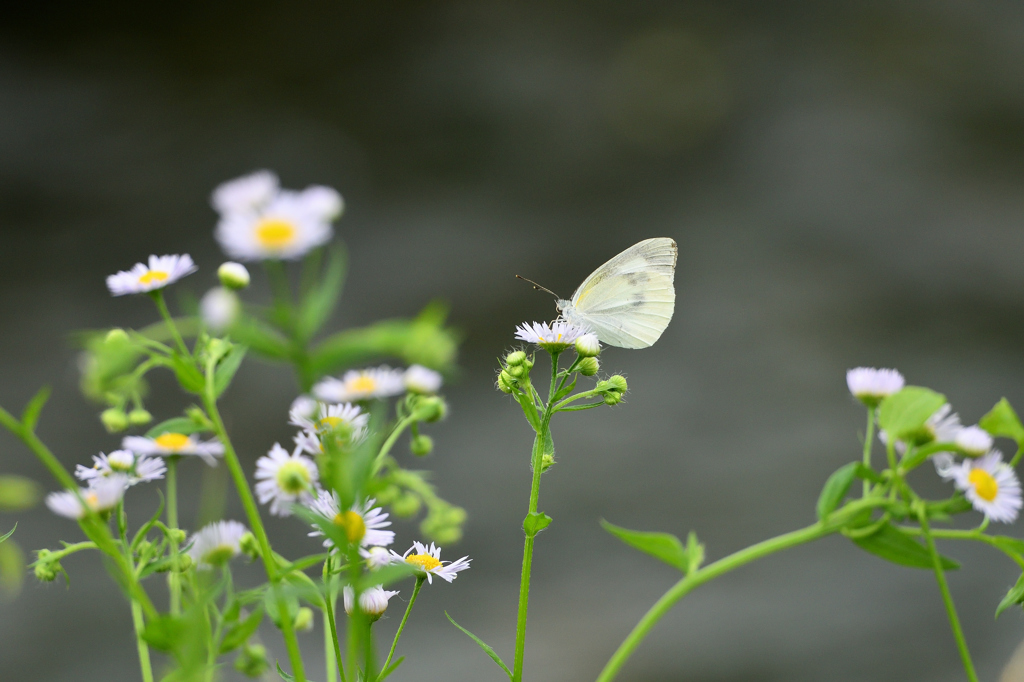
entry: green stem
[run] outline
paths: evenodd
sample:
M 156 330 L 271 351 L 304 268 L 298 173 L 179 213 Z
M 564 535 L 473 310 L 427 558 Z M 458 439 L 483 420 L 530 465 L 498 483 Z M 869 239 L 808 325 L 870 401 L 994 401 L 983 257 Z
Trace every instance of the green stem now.
M 886 501 L 879 499 L 869 499 L 849 503 L 830 517 L 827 522 L 822 522 L 766 540 L 741 550 L 688 574 L 668 590 L 646 613 L 615 652 L 597 678 L 597 682 L 610 682 L 656 624 L 676 603 L 695 588 L 739 567 L 780 551 L 816 540 L 836 532 L 854 515 L 863 509 L 884 505 Z
M 874 407 L 867 407 L 867 424 L 863 452 L 863 465 L 869 469 L 871 468 L 871 457 L 874 423 Z M 870 491 L 871 486 L 870 481 L 864 480 L 862 485 L 863 497 L 867 497 Z
M 334 611 L 336 602 L 336 592 L 330 584 L 332 577 L 332 564 L 330 553 L 323 565 L 323 579 L 325 591 L 325 605 L 323 610 L 325 621 L 324 631 L 325 643 L 326 672 L 327 682 L 334 682 L 340 676 L 341 682 L 345 682 L 345 678 L 339 643 L 337 635 Z
M 288 652 L 294 678 L 298 682 L 306 682 L 303 663 L 293 624 L 288 614 L 286 601 L 279 588 L 279 576 L 270 544 L 253 495 L 225 427 L 217 406 L 214 379 L 215 364 L 212 360 L 207 362 L 206 371 L 206 385 L 203 397 L 204 407 L 214 427 L 214 431 L 224 448 L 224 457 L 243 506 L 252 531 L 260 548 L 261 557 L 277 603 L 282 633 Z
M 391 433 L 381 446 L 381 448 L 374 461 L 372 471 L 372 475 L 376 475 L 382 467 L 389 452 L 400 435 L 407 428 L 414 422 L 413 416 L 408 416 L 397 423 Z
M 395 652 L 399 638 L 402 633 L 425 579 L 425 577 L 417 576 L 416 582 L 412 596 L 408 604 L 395 636 L 386 659 L 381 669 L 383 671 L 387 670 L 390 664 Z
M 162 289 L 158 289 L 150 293 L 161 315 L 164 319 L 179 351 L 185 357 L 189 357 L 190 353 L 187 348 L 181 335 L 168 309 L 164 298 Z
M 153 682 L 153 674 L 148 646 L 142 636 L 145 627 L 142 608 L 138 601 L 131 599 L 131 611 L 142 677 L 143 682 Z
M 964 637 L 958 615 L 946 581 L 940 558 L 935 545 L 923 504 L 917 503 L 917 514 L 932 562 L 935 575 L 949 619 L 951 628 L 968 678 L 971 682 L 978 682 L 978 678 L 974 668 L 966 641 Z
M 955 530 L 931 529 L 931 533 L 934 538 L 977 541 L 991 546 L 1003 553 L 1016 563 L 1024 571 L 1024 558 L 1000 544 L 998 539 L 982 532 L 978 529 L 968 530 Z M 924 535 L 919 527 L 896 526 L 900 531 L 910 535 L 919 536 Z
M 170 611 L 172 615 L 179 615 L 181 611 L 181 590 L 180 573 L 178 569 L 179 546 L 173 532 L 179 528 L 177 509 L 177 480 L 176 473 L 178 456 L 167 457 L 166 490 L 167 497 L 166 506 L 167 523 L 172 531 L 169 536 L 171 555 L 173 559 L 172 568 L 167 575 L 170 597 Z

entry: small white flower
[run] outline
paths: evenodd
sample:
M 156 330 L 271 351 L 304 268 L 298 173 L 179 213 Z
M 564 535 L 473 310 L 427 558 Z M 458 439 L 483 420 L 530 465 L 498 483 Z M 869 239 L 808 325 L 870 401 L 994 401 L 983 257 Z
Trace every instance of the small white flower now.
M 963 491 L 976 510 L 984 513 L 986 517 L 996 522 L 1009 523 L 1015 520 L 1022 506 L 1021 487 L 1015 472 L 1006 464 L 1002 462 L 1002 454 L 994 450 L 979 458 L 965 460 L 956 469 L 954 479 L 956 486 Z
M 557 320 L 552 323 L 540 323 L 534 322 L 530 324 L 524 323 L 516 328 L 515 338 L 526 342 L 535 344 L 549 351 L 562 351 L 574 344 L 576 340 L 591 331 L 585 328 L 576 326 L 561 320 Z
M 86 515 L 87 509 L 99 513 L 111 510 L 121 501 L 128 484 L 128 476 L 118 473 L 106 477 L 95 479 L 89 488 L 79 490 L 77 495 L 72 491 L 68 490 L 50 493 L 45 500 L 47 507 L 56 514 L 73 519 L 81 519 Z M 83 500 L 86 506 L 81 505 Z
M 939 452 L 931 457 L 937 473 L 943 480 L 951 480 L 955 477 L 955 473 L 957 469 L 957 464 L 952 453 L 946 452 Z
M 202 298 L 199 305 L 200 315 L 205 324 L 214 332 L 218 333 L 230 327 L 237 319 L 241 309 L 241 304 L 236 293 L 224 287 L 213 287 Z
M 361 505 L 357 503 L 350 509 L 342 512 L 337 494 L 332 491 L 320 491 L 311 509 L 331 520 L 336 525 L 343 529 L 349 541 L 364 547 L 371 546 L 385 546 L 393 544 L 395 533 L 389 530 L 380 530 L 391 525 L 387 514 L 378 507 L 374 507 L 375 500 L 371 498 Z M 334 543 L 327 537 L 322 545 L 329 548 L 334 547 Z M 318 529 L 308 534 L 311 537 L 323 536 L 323 532 Z
M 237 213 L 256 212 L 267 204 L 275 197 L 279 190 L 279 182 L 277 176 L 269 170 L 263 170 L 222 183 L 216 188 L 212 196 L 211 203 L 216 210 L 221 213 Z
M 853 396 L 870 406 L 875 406 L 886 397 L 901 390 L 906 383 L 901 373 L 894 369 L 880 369 L 864 367 L 858 367 L 848 371 L 846 376 L 848 388 Z
M 149 256 L 148 266 L 142 263 L 138 263 L 129 271 L 121 271 L 116 274 L 108 276 L 106 282 L 111 294 L 115 296 L 148 292 L 162 288 L 198 270 L 190 256 L 186 254 L 182 255 Z
M 312 249 L 329 241 L 334 234 L 330 222 L 340 214 L 342 203 L 341 197 L 332 189 L 324 187 L 311 187 L 301 192 L 279 191 L 267 201 L 245 208 L 222 211 L 215 235 L 222 248 L 230 257 L 242 260 L 286 259 L 300 258 Z
M 360 555 L 365 559 L 368 569 L 375 570 L 391 564 L 395 562 L 395 560 L 391 553 L 384 547 L 378 546 L 372 546 L 367 548 L 360 547 L 359 551 Z
M 251 280 L 250 275 L 246 267 L 239 263 L 229 261 L 221 264 L 217 271 L 218 277 L 224 287 L 233 290 L 243 289 L 249 286 Z
M 985 430 L 977 426 L 970 426 L 960 429 L 953 441 L 968 454 L 974 456 L 980 456 L 986 453 L 992 448 L 993 442 L 992 436 Z
M 311 410 L 304 404 L 297 407 L 293 402 L 293 407 L 289 414 L 289 423 L 304 429 L 319 433 L 336 430 L 343 426 L 352 430 L 353 434 L 361 432 L 366 428 L 370 416 L 364 412 L 357 406 L 349 403 L 335 404 L 327 404 L 314 402 Z
M 215 522 L 207 525 L 192 536 L 188 553 L 199 569 L 206 569 L 224 565 L 241 552 L 240 543 L 241 538 L 247 531 L 246 527 L 238 521 L 230 520 Z
M 299 395 L 292 403 L 289 410 L 290 423 L 296 424 L 295 419 L 300 418 L 312 419 L 317 413 L 319 403 L 313 397 L 306 395 Z
M 383 615 L 388 606 L 389 599 L 400 592 L 384 590 L 381 584 L 361 592 L 359 600 L 360 611 L 376 619 Z M 347 615 L 353 615 L 354 589 L 350 586 L 345 586 L 343 590 L 344 606 Z
M 160 458 L 137 455 L 127 450 L 117 450 L 107 454 L 101 453 L 97 456 L 93 456 L 94 465 L 90 468 L 77 464 L 75 473 L 76 477 L 83 481 L 92 481 L 118 474 L 124 474 L 127 478 L 127 484 L 131 486 L 141 482 L 147 482 L 163 478 L 166 471 L 166 466 Z
M 343 403 L 376 398 L 384 398 L 400 394 L 405 391 L 404 373 L 384 365 L 377 368 L 369 368 L 361 370 L 351 370 L 345 373 L 341 379 L 330 377 L 323 380 L 313 387 L 313 395 L 324 402 L 335 403 Z
M 414 542 L 412 547 L 400 556 L 392 550 L 392 554 L 395 559 L 404 561 L 409 564 L 424 572 L 428 582 L 432 584 L 432 577 L 436 576 L 450 583 L 457 577 L 457 573 L 469 568 L 470 559 L 465 556 L 453 562 L 441 562 L 440 557 L 441 548 L 437 547 L 432 543 L 429 547 L 418 542 Z
M 224 446 L 215 439 L 203 442 L 194 434 L 189 435 L 178 433 L 168 432 L 153 438 L 141 436 L 126 436 L 122 442 L 122 448 L 130 450 L 141 455 L 157 455 L 161 456 L 182 455 L 196 455 L 200 457 L 210 466 L 216 466 L 216 457 L 222 456 L 224 452 Z
M 413 393 L 430 394 L 434 394 L 441 388 L 443 381 L 441 374 L 418 364 L 413 364 L 405 371 L 404 378 L 405 388 Z
M 291 505 L 295 503 L 310 504 L 314 500 L 319 470 L 314 462 L 297 451 L 290 454 L 276 442 L 267 455 L 259 458 L 256 463 L 256 480 L 255 491 L 261 504 L 270 503 L 270 513 L 280 516 L 291 516 Z
M 595 357 L 599 355 L 601 351 L 601 346 L 597 335 L 591 332 L 583 335 L 576 339 L 575 344 L 576 350 L 579 355 L 583 357 Z
M 963 428 L 957 413 L 953 413 L 950 404 L 945 404 L 926 420 L 924 427 L 925 431 L 931 435 L 931 440 L 940 443 L 955 442 L 957 436 Z

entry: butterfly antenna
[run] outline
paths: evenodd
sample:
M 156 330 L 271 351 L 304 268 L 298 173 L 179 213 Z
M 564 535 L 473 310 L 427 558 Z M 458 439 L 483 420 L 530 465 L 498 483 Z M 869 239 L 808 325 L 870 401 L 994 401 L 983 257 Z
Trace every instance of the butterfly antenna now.
M 517 274 L 516 278 L 523 280 L 531 284 L 535 290 L 541 290 L 553 295 L 556 299 L 560 298 L 556 293 L 547 288 L 542 286 L 531 280 L 521 276 Z

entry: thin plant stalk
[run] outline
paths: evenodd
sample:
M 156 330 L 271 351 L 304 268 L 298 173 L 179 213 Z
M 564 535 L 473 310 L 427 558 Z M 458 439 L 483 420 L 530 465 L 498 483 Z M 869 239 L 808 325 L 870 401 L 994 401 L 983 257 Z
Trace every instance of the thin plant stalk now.
M 871 460 L 872 444 L 874 424 L 874 407 L 867 407 L 867 422 L 863 453 L 863 463 L 865 467 L 871 468 Z M 862 484 L 863 496 L 866 498 L 870 491 L 871 485 L 869 481 L 865 479 Z
M 385 661 L 381 669 L 383 671 L 388 669 L 394 655 L 399 640 L 425 579 L 425 577 L 417 576 L 413 592 L 397 631 Z
M 162 289 L 158 289 L 150 293 L 160 313 L 167 325 L 174 340 L 178 350 L 184 357 L 191 356 L 178 329 L 168 309 L 163 293 Z
M 137 600 L 131 599 L 131 610 L 135 637 L 143 682 L 153 682 L 153 675 L 149 649 L 147 644 L 142 636 L 145 626 L 142 607 Z
M 167 457 L 166 488 L 167 499 L 166 504 L 166 512 L 168 525 L 172 532 L 169 538 L 172 561 L 172 569 L 167 575 L 170 597 L 169 596 L 171 615 L 179 615 L 181 611 L 181 591 L 180 574 L 178 570 L 179 554 L 178 542 L 173 533 L 179 529 L 179 523 L 177 509 L 177 478 L 176 473 L 178 456 Z

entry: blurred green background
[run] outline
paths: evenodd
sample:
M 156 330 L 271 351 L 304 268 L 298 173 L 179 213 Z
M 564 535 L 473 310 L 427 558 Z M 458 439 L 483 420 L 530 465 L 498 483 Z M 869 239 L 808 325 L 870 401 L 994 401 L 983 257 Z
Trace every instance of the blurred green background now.
M 153 253 L 190 252 L 202 268 L 174 292 L 202 295 L 220 261 L 207 197 L 217 183 L 258 168 L 274 168 L 288 188 L 323 182 L 340 190 L 349 206 L 337 229 L 350 252 L 349 283 L 333 329 L 414 314 L 433 296 L 446 298 L 465 337 L 459 377 L 447 387 L 451 417 L 430 431 L 438 445 L 430 463 L 442 494 L 471 513 L 464 541 L 444 554 L 473 556 L 473 569 L 425 591 L 401 643 L 408 660 L 393 680 L 499 680 L 497 668 L 443 618 L 443 609 L 506 655 L 512 647 L 531 436 L 516 405 L 493 389 L 495 358 L 512 345 L 514 324 L 554 317 L 552 301 L 512 278 L 519 272 L 567 296 L 596 265 L 643 237 L 670 236 L 679 243 L 676 319 L 652 350 L 605 352 L 603 366 L 628 376 L 632 393 L 621 407 L 560 417 L 554 429 L 559 463 L 545 479 L 540 506 L 556 521 L 538 540 L 526 673 L 534 682 L 591 680 L 630 627 L 675 577 L 671 569 L 630 550 L 598 528 L 598 518 L 642 529 L 700 533 L 711 559 L 813 520 L 816 495 L 829 472 L 857 457 L 864 412 L 846 393 L 844 371 L 859 364 L 899 367 L 912 382 L 942 390 L 969 424 L 1002 396 L 1024 405 L 1024 270 L 1024 6 L 1010 2 L 501 2 L 476 2 L 134 3 L 39 2 L 5 9 L 0 32 L 0 404 L 17 409 L 44 382 L 57 389 L 39 431 L 69 466 L 117 446 L 77 391 L 76 354 L 67 336 L 81 327 L 140 326 L 155 319 L 148 301 L 110 299 L 103 278 Z M 964 679 L 932 575 L 883 563 L 838 537 L 749 566 L 696 592 L 658 626 L 621 678 L 644 682 L 950 681 Z M 71 587 L 28 580 L 18 599 L 0 601 L 0 679 L 52 682 L 137 679 L 128 610 L 94 555 L 67 559 Z M 1013 565 L 983 548 L 957 545 L 945 549 L 965 565 L 949 578 L 982 679 L 994 680 L 1024 635 L 1020 609 L 993 620 L 995 605 L 1017 576 Z M 291 439 L 285 412 L 296 391 L 287 369 L 249 362 L 226 397 L 225 409 L 248 469 L 277 440 Z M 39 509 L 0 517 L 26 550 L 79 539 L 75 525 Z M 14 438 L 0 433 L 0 470 L 56 486 Z M 317 548 L 299 522 L 286 519 L 269 524 L 275 546 L 292 556 Z M 158 419 L 178 412 L 185 400 L 166 376 L 148 405 Z M 314 679 L 323 678 L 320 629 L 303 639 Z M 397 523 L 400 546 L 416 539 L 414 523 Z M 153 489 L 132 492 L 139 510 L 153 506 Z M 923 489 L 947 493 L 931 472 L 921 471 Z M 198 490 L 199 466 L 184 470 L 185 490 Z M 392 633 L 400 617 L 393 613 L 377 627 Z M 280 638 L 268 631 L 265 642 L 280 656 Z M 233 494 L 228 514 L 242 518 Z

